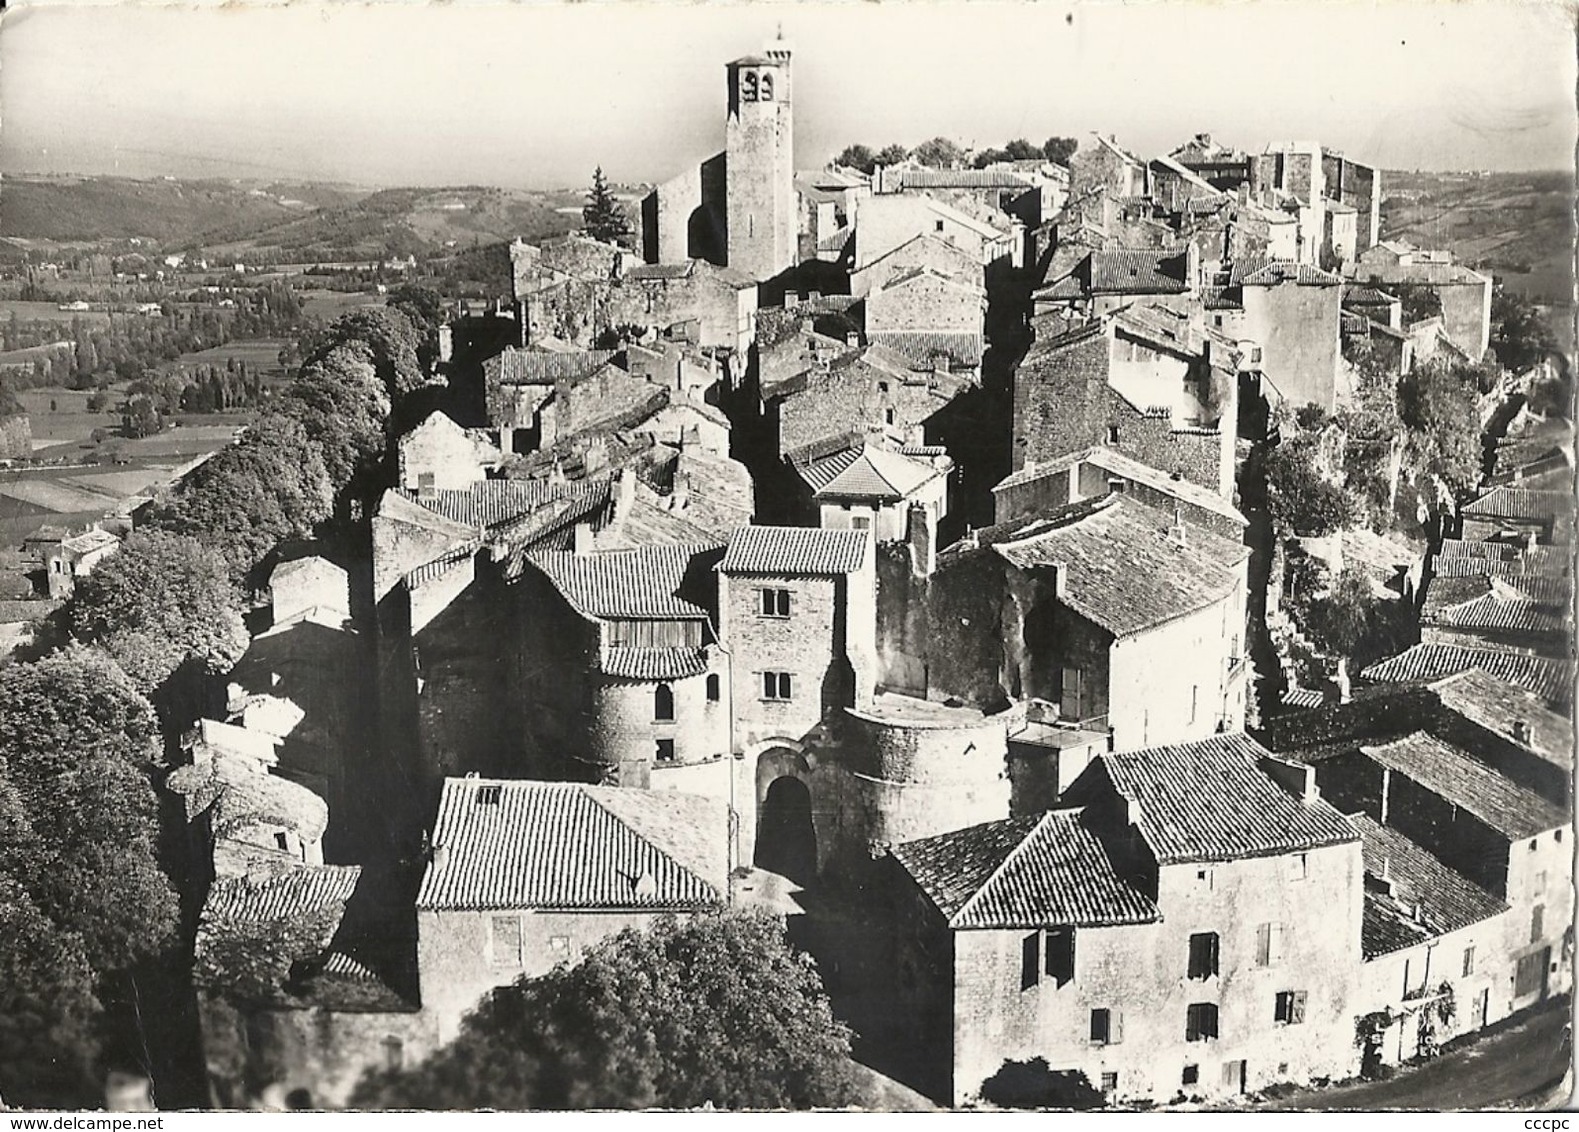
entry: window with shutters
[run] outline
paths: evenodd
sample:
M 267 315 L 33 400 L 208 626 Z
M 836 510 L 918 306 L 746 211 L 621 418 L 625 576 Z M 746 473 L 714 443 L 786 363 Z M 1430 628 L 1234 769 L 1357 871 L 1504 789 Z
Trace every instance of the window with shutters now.
M 1530 942 L 1534 943 L 1539 941 L 1544 935 L 1544 905 L 1536 905 L 1532 912 Z
M 763 685 L 763 699 L 777 701 L 790 701 L 793 697 L 793 687 L 792 674 L 785 672 L 769 672 L 762 673 Z
M 1521 997 L 1544 989 L 1547 964 L 1549 960 L 1550 948 L 1543 948 L 1538 951 L 1522 957 L 1516 962 L 1514 996 Z
M 1190 936 L 1188 960 L 1188 978 L 1201 981 L 1219 974 L 1219 937 L 1217 933 L 1195 933 Z
M 1090 1041 L 1095 1044 L 1107 1045 L 1120 1043 L 1121 1039 L 1121 1016 L 1116 1012 L 1106 1008 L 1101 1008 L 1090 1011 Z
M 1045 973 L 1060 987 L 1073 980 L 1075 957 L 1075 935 L 1072 929 L 1046 932 L 1045 949 Z
M 1468 977 L 1474 973 L 1476 956 L 1475 951 L 1475 947 L 1472 945 L 1465 948 L 1463 953 L 1462 968 L 1461 976 Z
M 1285 991 L 1277 993 L 1274 1016 L 1276 1022 L 1290 1025 L 1304 1023 L 1307 991 Z
M 1218 1008 L 1216 1004 L 1204 1003 L 1197 1003 L 1188 1005 L 1186 1024 L 1186 1040 L 1192 1042 L 1216 1039 L 1218 1035 Z
M 1059 711 L 1061 719 L 1078 720 L 1083 718 L 1082 711 L 1084 704 L 1082 693 L 1082 673 L 1080 669 L 1066 667 L 1061 670 L 1061 681 Z
M 521 966 L 522 933 L 520 917 L 514 915 L 496 915 L 490 919 L 490 956 L 492 964 L 497 967 L 517 967 Z
M 1268 967 L 1277 965 L 1282 959 L 1284 939 L 1284 926 L 1280 923 L 1261 924 L 1257 930 L 1257 949 L 1256 962 L 1259 967 Z
M 1039 984 L 1041 976 L 1041 951 L 1042 937 L 1040 932 L 1033 932 L 1022 939 L 1022 991 L 1035 987 Z

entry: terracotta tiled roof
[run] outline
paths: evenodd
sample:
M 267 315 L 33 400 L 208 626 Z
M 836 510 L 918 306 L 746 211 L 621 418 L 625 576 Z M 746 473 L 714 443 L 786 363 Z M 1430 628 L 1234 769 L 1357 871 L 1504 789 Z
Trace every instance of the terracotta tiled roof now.
M 1509 838 L 1520 839 L 1563 826 L 1569 819 L 1563 810 L 1532 790 L 1522 787 L 1483 762 L 1425 732 L 1415 732 L 1386 744 L 1360 746 L 1361 751 L 1378 764 L 1410 779 Z
M 1421 643 L 1400 654 L 1367 667 L 1361 674 L 1365 679 L 1379 683 L 1431 682 L 1475 667 L 1531 691 L 1556 708 L 1563 709 L 1571 702 L 1575 671 L 1573 662 L 1502 650 L 1446 644 Z
M 1560 516 L 1571 516 L 1575 509 L 1574 496 L 1568 492 L 1533 490 L 1502 485 L 1460 508 L 1464 518 L 1488 519 L 1551 520 Z
M 536 384 L 551 385 L 558 381 L 579 379 L 601 368 L 615 356 L 616 352 L 611 350 L 558 352 L 507 347 L 502 353 L 483 361 L 485 381 L 511 385 Z
M 638 264 L 626 271 L 626 278 L 635 281 L 664 281 L 688 278 L 695 272 L 696 261 L 689 260 L 677 263 Z
M 1389 305 L 1394 302 L 1399 302 L 1399 298 L 1370 285 L 1349 283 L 1344 286 L 1342 301 L 1344 305 Z
M 894 501 L 906 498 L 924 484 L 943 474 L 939 468 L 903 455 L 878 448 L 866 448 L 819 487 L 814 488 L 815 497 L 860 498 Z M 839 461 L 841 454 L 832 458 Z
M 1574 725 L 1570 718 L 1550 710 L 1538 697 L 1520 686 L 1477 669 L 1472 669 L 1433 683 L 1430 687 L 1444 707 L 1471 722 L 1566 769 L 1573 768 Z M 1520 725 L 1528 729 L 1526 738 L 1515 737 Z
M 555 485 L 544 482 L 513 479 L 492 479 L 478 482 L 465 489 L 438 489 L 425 497 L 412 490 L 403 490 L 399 493 L 407 500 L 452 521 L 473 528 L 492 528 L 519 518 L 557 499 L 593 495 L 607 490 L 606 485 Z
M 118 535 L 99 529 L 91 529 L 80 534 L 68 537 L 62 540 L 62 548 L 78 554 L 84 555 L 115 546 L 121 541 Z
M 1364 955 L 1368 959 L 1456 931 L 1505 912 L 1509 906 L 1458 873 L 1394 828 L 1380 825 L 1365 814 L 1355 814 L 1349 819 L 1361 835 L 1365 870 L 1371 878 L 1390 877 L 1392 894 L 1386 894 L 1367 883 L 1362 938 Z
M 1234 265 L 1230 278 L 1234 285 L 1269 286 L 1291 281 L 1302 286 L 1316 286 L 1339 285 L 1342 281 L 1340 277 L 1308 264 L 1274 260 L 1270 261 L 1243 261 Z
M 1573 562 L 1568 548 L 1548 546 L 1521 547 L 1498 543 L 1444 539 L 1433 561 L 1433 570 L 1437 577 L 1462 577 L 1480 575 L 1500 577 L 1535 576 L 1558 578 L 1570 577 Z
M 1501 630 L 1548 634 L 1563 634 L 1569 631 L 1568 606 L 1535 600 L 1515 591 L 1496 579 L 1491 590 L 1471 599 L 1451 604 L 1440 604 L 1421 616 L 1422 624 L 1476 630 Z M 1456 581 L 1452 579 L 1444 579 L 1432 584 L 1433 591 L 1443 581 Z
M 1258 762 L 1270 753 L 1243 734 L 1226 734 L 1187 743 L 1101 757 L 1101 764 L 1116 790 L 1139 804 L 1139 830 L 1160 863 L 1235 859 L 1298 851 L 1356 840 L 1358 835 L 1341 814 L 1320 798 L 1305 800 L 1288 793 L 1261 770 Z
M 608 647 L 601 650 L 600 669 L 606 676 L 643 681 L 673 680 L 704 674 L 708 668 L 705 654 L 700 648 L 660 648 Z
M 1058 568 L 1064 571 L 1064 604 L 1118 637 L 1140 633 L 1226 598 L 1237 586 L 1233 567 L 1249 555 L 1248 548 L 1194 526 L 1187 527 L 1182 544 L 1170 531 L 1172 519 L 1121 495 L 1109 496 L 1058 525 L 1059 520 L 1031 520 L 992 548 L 1010 563 L 1020 569 Z
M 933 357 L 943 357 L 956 366 L 972 368 L 981 364 L 983 353 L 983 337 L 980 333 L 965 332 L 876 331 L 868 335 L 871 344 L 894 352 L 902 356 L 914 368 L 931 369 Z
M 415 904 L 422 910 L 518 909 L 701 909 L 724 904 L 727 884 L 727 818 L 722 803 L 681 793 L 540 782 L 449 778 L 444 784 L 433 834 L 436 857 L 426 871 Z
M 1151 922 L 1161 918 L 1154 903 L 1120 876 L 1099 839 L 1083 824 L 1080 810 L 1058 810 L 1033 818 L 1012 819 L 979 825 L 895 847 L 891 852 L 954 929 L 1096 926 Z
M 582 554 L 557 550 L 530 555 L 530 561 L 541 570 L 575 611 L 587 619 L 704 619 L 708 615 L 702 607 L 678 595 L 695 556 L 711 548 L 703 546 L 668 545 Z
M 1187 290 L 1186 270 L 1187 260 L 1184 253 L 1172 250 L 1112 249 L 1091 252 L 1089 289 L 1092 293 L 1115 294 L 1177 294 Z
M 319 866 L 289 870 L 261 881 L 250 880 L 244 876 L 225 876 L 214 878 L 201 917 L 206 923 L 245 924 L 268 924 L 333 911 L 337 916 L 354 891 L 360 876 L 361 866 Z
M 867 532 L 794 527 L 748 526 L 739 529 L 731 536 L 725 556 L 717 567 L 720 572 L 792 575 L 800 574 L 823 575 L 853 573 L 868 560 L 870 540 Z
M 1034 482 L 1052 475 L 1066 473 L 1073 465 L 1084 463 L 1123 479 L 1148 486 L 1242 525 L 1248 522 L 1239 510 L 1216 493 L 1191 481 L 1174 477 L 1140 462 L 1117 450 L 1103 446 L 1095 446 L 1051 461 L 1032 463 L 1002 480 L 992 490 L 996 492 Z
M 975 189 L 1027 189 L 1035 184 L 1030 177 L 1013 171 L 988 169 L 964 169 L 956 170 L 925 168 L 902 168 L 894 171 L 902 188 Z

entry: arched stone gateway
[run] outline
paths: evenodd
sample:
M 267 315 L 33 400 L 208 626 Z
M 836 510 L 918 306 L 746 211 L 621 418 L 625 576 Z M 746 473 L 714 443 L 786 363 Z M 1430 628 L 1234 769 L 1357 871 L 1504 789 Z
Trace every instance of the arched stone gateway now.
M 815 879 L 817 866 L 816 835 L 812 819 L 810 789 L 799 777 L 783 775 L 771 780 L 760 802 L 758 829 L 755 850 L 755 864 L 759 867 L 779 874 L 798 884 L 807 884 Z

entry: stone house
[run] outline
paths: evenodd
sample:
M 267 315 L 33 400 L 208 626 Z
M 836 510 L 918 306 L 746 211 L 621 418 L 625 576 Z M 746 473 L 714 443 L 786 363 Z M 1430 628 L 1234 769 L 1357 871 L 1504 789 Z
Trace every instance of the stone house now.
M 442 1042 L 453 1039 L 464 1016 L 491 990 L 578 960 L 586 949 L 626 928 L 643 929 L 666 915 L 693 915 L 724 907 L 729 900 L 728 816 L 724 802 L 679 793 L 470 776 L 445 780 L 433 829 L 432 854 L 417 895 L 417 964 L 423 1008 Z
M 870 530 L 878 542 L 910 539 L 913 523 L 920 522 L 929 535 L 925 541 L 934 546 L 939 522 L 948 514 L 948 485 L 952 463 L 945 454 L 924 459 L 869 445 L 863 448 L 853 447 L 796 468 L 809 492 L 818 515 L 818 525 L 825 529 Z
M 713 620 L 715 546 L 650 546 L 590 553 L 543 551 L 526 556 L 527 567 L 515 585 L 521 635 L 506 648 L 515 659 L 513 708 L 539 751 L 535 769 L 546 776 L 622 786 L 685 788 L 728 800 L 731 784 L 729 658 L 720 647 Z
M 1055 314 L 1068 318 L 1107 315 L 1144 297 L 1156 305 L 1181 305 L 1184 298 L 1196 294 L 1200 283 L 1199 250 L 1193 243 L 1181 248 L 1140 248 L 1118 247 L 1093 249 L 1048 278 L 1032 295 L 1034 315 Z
M 1348 1076 L 1356 1060 L 1352 1006 L 1360 960 L 1363 870 L 1359 835 L 1294 766 L 1280 762 L 1243 735 L 1224 735 L 1188 744 L 1101 756 L 1076 780 L 1064 808 L 951 832 L 894 848 L 898 999 L 920 1045 L 934 1053 L 932 1093 L 953 1104 L 969 1103 L 1008 1064 L 1042 1057 L 1053 1071 L 1078 1075 L 1112 1100 L 1160 1100 L 1240 1094 L 1277 1082 Z
M 1460 507 L 1461 538 L 1466 541 L 1531 542 L 1541 545 L 1572 545 L 1575 503 L 1572 491 L 1544 490 L 1514 485 L 1505 485 L 1494 488 Z
M 1397 831 L 1510 908 L 1494 938 L 1484 940 L 1486 969 L 1495 975 L 1485 1016 L 1494 1019 L 1567 991 L 1572 981 L 1573 936 L 1572 821 L 1569 809 L 1522 785 L 1492 765 L 1428 731 L 1414 730 L 1396 738 L 1341 742 L 1292 754 L 1311 763 L 1324 794 L 1340 807 L 1364 813 L 1377 824 Z
M 1428 1051 L 1425 1047 L 1479 1030 L 1505 1017 L 1504 969 L 1498 958 L 1503 950 L 1508 904 L 1452 869 L 1406 835 L 1361 813 L 1349 818 L 1362 835 L 1365 870 L 1365 904 L 1362 946 L 1364 956 L 1354 1013 L 1375 1019 L 1362 1037 L 1362 1059 L 1398 1064 Z
M 978 280 L 944 274 L 922 266 L 892 277 L 868 294 L 864 304 L 866 341 L 904 356 L 914 366 L 933 368 L 941 359 L 950 371 L 978 377 L 984 348 L 984 322 L 987 303 L 985 290 Z
M 79 534 L 66 536 L 58 542 L 44 544 L 41 553 L 42 564 L 46 574 L 49 597 L 54 600 L 64 600 L 73 596 L 77 579 L 90 575 L 96 565 L 119 549 L 121 539 L 116 534 L 93 527 Z
M 1224 497 L 1177 474 L 1169 475 L 1129 457 L 1120 450 L 1104 446 L 1096 446 L 1047 462 L 1031 462 L 994 486 L 994 522 L 1000 524 L 1119 490 L 1131 498 L 1233 541 L 1242 540 L 1247 519 Z
M 332 621 L 337 617 L 341 622 L 350 621 L 350 598 L 349 575 L 344 568 L 320 556 L 310 556 L 280 563 L 271 571 L 268 581 L 271 603 L 272 624 L 282 625 L 304 614 L 319 611 L 324 619 Z
M 1534 694 L 1555 710 L 1567 710 L 1572 703 L 1576 672 L 1572 659 L 1556 659 L 1528 653 L 1459 644 L 1421 642 L 1393 657 L 1374 663 L 1361 671 L 1364 681 L 1379 685 L 1398 684 L 1409 685 L 1429 683 L 1477 668 L 1500 679 L 1514 684 Z
M 961 250 L 981 268 L 1020 268 L 1024 261 L 1024 238 L 1020 227 L 1006 216 L 1001 227 L 927 195 L 909 193 L 876 194 L 859 202 L 855 223 L 855 256 L 852 274 L 857 274 L 903 245 L 924 234 Z
M 1342 287 L 1340 278 L 1306 264 L 1245 259 L 1235 262 L 1230 280 L 1240 290 L 1243 313 L 1242 335 L 1260 347 L 1259 369 L 1291 406 L 1313 404 L 1331 412 L 1336 404 Z
M 1013 380 L 1012 470 L 1056 460 L 1103 444 L 1167 474 L 1176 473 L 1229 499 L 1232 495 L 1234 442 L 1237 420 L 1238 352 L 1228 340 L 1199 326 L 1192 317 L 1164 307 L 1135 305 L 1036 341 L 1016 371 Z
M 504 453 L 479 430 L 462 429 L 449 415 L 437 410 L 397 441 L 398 486 L 407 490 L 429 487 L 463 490 L 487 477 L 487 472 L 502 463 Z
M 875 690 L 875 575 L 874 540 L 868 531 L 751 526 L 735 531 L 719 564 L 718 637 L 730 655 L 733 751 L 752 753 L 770 742 L 788 739 L 798 743 L 833 710 L 868 703 Z
M 1118 145 L 1115 140 L 1094 133 L 1090 142 L 1083 141 L 1069 160 L 1071 198 L 1078 198 L 1096 192 L 1115 198 L 1148 197 L 1150 192 L 1149 173 L 1146 163 Z
M 1419 250 L 1406 247 L 1399 249 L 1389 244 L 1378 246 L 1363 254 L 1351 270 L 1354 280 L 1391 290 L 1402 288 L 1427 289 L 1435 293 L 1440 303 L 1445 333 L 1472 361 L 1482 359 L 1488 347 L 1491 323 L 1492 277 L 1455 263 L 1436 260 L 1422 260 Z
M 322 841 L 330 815 L 323 799 L 305 787 L 272 772 L 278 763 L 277 738 L 206 718 L 199 721 L 183 739 L 183 750 L 188 762 L 172 771 L 166 779 L 165 788 L 183 799 L 186 821 L 192 826 L 199 859 L 210 861 L 216 875 L 235 875 L 256 868 L 292 864 L 312 866 L 323 864 Z
M 1573 637 L 1571 584 L 1544 585 L 1537 581 L 1482 577 L 1431 578 L 1419 612 L 1420 642 L 1527 652 L 1559 658 L 1570 655 Z
M 852 296 L 863 297 L 888 285 L 890 281 L 920 269 L 930 270 L 959 280 L 983 281 L 983 268 L 977 257 L 958 245 L 941 239 L 934 233 L 922 232 L 869 262 L 850 275 L 850 289 Z
M 482 363 L 486 420 L 497 431 L 503 452 L 525 452 L 535 450 L 540 444 L 538 411 L 560 382 L 577 380 L 601 368 L 616 356 L 611 350 L 572 351 L 566 352 L 508 347 Z
M 946 358 L 929 365 L 913 363 L 909 358 L 881 346 L 871 345 L 844 354 L 774 385 L 767 409 L 770 424 L 777 430 L 779 456 L 802 459 L 846 447 L 851 434 L 874 433 L 892 436 L 901 444 L 929 444 L 928 427 L 952 401 L 976 386 L 972 373 L 955 373 Z

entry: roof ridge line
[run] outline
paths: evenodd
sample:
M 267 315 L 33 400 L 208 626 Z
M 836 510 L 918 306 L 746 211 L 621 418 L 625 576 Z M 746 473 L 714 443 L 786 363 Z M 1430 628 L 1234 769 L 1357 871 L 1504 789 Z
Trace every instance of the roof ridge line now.
M 972 907 L 981 896 L 999 877 L 1011 861 L 1023 852 L 1032 839 L 1048 822 L 1055 811 L 1047 809 L 1032 827 L 1020 840 L 977 888 L 975 892 L 966 900 L 949 920 L 950 928 L 957 927 L 959 921 Z
M 727 899 L 728 895 L 727 891 L 721 891 L 711 882 L 702 877 L 649 838 L 629 822 L 607 806 L 602 799 L 588 791 L 589 784 L 579 783 L 580 793 L 619 826 L 627 831 L 639 841 L 649 847 L 684 876 L 700 884 L 702 888 L 712 891 Z M 657 792 L 648 790 L 649 795 Z

